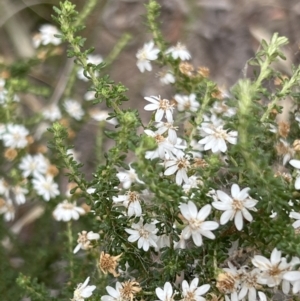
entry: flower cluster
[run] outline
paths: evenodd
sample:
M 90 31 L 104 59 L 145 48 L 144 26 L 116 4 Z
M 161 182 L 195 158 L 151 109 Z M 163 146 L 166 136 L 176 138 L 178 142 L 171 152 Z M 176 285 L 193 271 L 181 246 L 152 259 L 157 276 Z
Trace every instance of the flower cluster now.
M 55 9 L 60 29 L 48 24 L 42 25 L 33 39 L 37 60 L 47 64 L 47 58 L 63 51 L 62 41 L 68 42 L 68 56 L 75 58 L 63 70 L 60 84 L 51 91 L 33 85 L 30 80 L 9 78 L 21 67 L 7 67 L 0 82 L 0 147 L 1 151 L 0 212 L 9 226 L 1 225 L 1 236 L 6 229 L 11 232 L 2 239 L 0 252 L 4 257 L 11 250 L 20 229 L 45 214 L 39 221 L 44 227 L 31 227 L 40 235 L 48 235 L 49 228 L 59 247 L 48 257 L 36 245 L 34 252 L 35 258 L 44 258 L 51 263 L 51 274 L 54 266 L 67 266 L 63 279 L 68 283 L 62 290 L 62 296 L 71 295 L 70 285 L 79 284 L 75 287 L 72 300 L 131 301 L 139 300 L 176 301 L 245 301 L 265 301 L 272 298 L 277 291 L 287 296 L 300 293 L 300 202 L 299 198 L 300 182 L 299 97 L 300 67 L 294 69 L 290 77 L 284 77 L 270 65 L 278 57 L 284 57 L 279 48 L 287 43 L 285 38 L 274 35 L 269 44 L 264 41 L 258 55 L 250 62 L 260 70 L 252 79 L 242 79 L 230 89 L 220 87 L 210 79 L 208 67 L 192 65 L 195 60 L 186 46 L 180 42 L 170 45 L 164 40 L 155 22 L 159 5 L 153 0 L 147 6 L 147 21 L 154 38 L 136 52 L 138 72 L 151 74 L 153 69 L 161 84 L 170 86 L 160 92 L 150 89 L 140 93 L 144 108 L 141 113 L 135 110 L 131 101 L 125 111 L 121 104 L 128 99 L 126 87 L 113 81 L 104 69 L 114 61 L 126 43 L 123 36 L 106 58 L 93 53 L 93 48 L 83 50 L 85 39 L 78 36 L 82 20 L 92 11 L 96 1 L 88 1 L 81 18 L 68 0 Z M 46 301 L 48 292 L 40 283 L 20 274 L 17 283 L 31 295 Z M 285 121 L 280 114 L 279 101 L 288 95 L 296 104 Z M 27 109 L 24 93 L 34 92 L 45 104 L 31 110 Z M 27 262 L 27 249 L 16 256 L 8 256 L 8 265 L 19 267 Z M 83 283 L 78 283 L 83 275 L 90 275 Z M 61 250 L 64 254 L 61 262 L 57 253 Z M 96 136 L 89 140 L 86 133 Z M 272 78 L 276 87 L 269 83 Z M 33 240 L 41 242 L 39 236 Z

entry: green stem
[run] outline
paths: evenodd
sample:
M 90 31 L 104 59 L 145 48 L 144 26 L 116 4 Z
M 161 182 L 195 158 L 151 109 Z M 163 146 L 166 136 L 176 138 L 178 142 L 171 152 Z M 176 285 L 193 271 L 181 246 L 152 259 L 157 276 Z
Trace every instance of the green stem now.
M 160 12 L 160 6 L 156 1 L 152 0 L 150 0 L 148 5 L 146 5 L 147 9 L 147 19 L 148 25 L 153 36 L 153 39 L 156 45 L 157 45 L 161 52 L 162 58 L 165 58 L 165 54 L 164 54 L 166 47 L 164 42 L 164 38 L 161 32 L 158 27 L 158 23 L 157 18 Z
M 76 26 L 83 24 L 85 20 L 90 14 L 94 9 L 98 2 L 97 0 L 88 0 L 83 9 L 78 16 L 74 24 Z
M 203 120 L 203 116 L 205 112 L 205 111 L 210 99 L 210 90 L 207 84 L 206 90 L 203 101 L 201 107 L 201 108 L 198 112 L 195 121 L 195 126 L 193 126 L 192 130 L 189 136 L 189 141 L 191 144 L 191 142 L 196 134 L 196 133 L 198 129 L 196 128 L 201 124 Z
M 269 104 L 267 109 L 263 115 L 261 119 L 261 122 L 264 122 L 268 117 L 274 107 L 281 98 L 286 96 L 289 94 L 289 90 L 296 84 L 298 83 L 298 82 L 300 67 L 298 67 L 298 68 L 293 74 L 293 75 L 289 81 L 284 83 L 284 84 L 281 91 L 274 96 L 274 98 Z
M 68 243 L 69 261 L 70 274 L 70 278 L 73 279 L 74 275 L 74 270 L 73 253 L 73 243 L 72 226 L 72 222 L 71 220 L 67 222 L 67 231 Z
M 102 163 L 103 157 L 103 139 L 104 137 L 103 132 L 105 125 L 105 121 L 104 121 L 99 122 L 99 124 L 96 139 L 96 155 L 97 163 L 100 164 Z

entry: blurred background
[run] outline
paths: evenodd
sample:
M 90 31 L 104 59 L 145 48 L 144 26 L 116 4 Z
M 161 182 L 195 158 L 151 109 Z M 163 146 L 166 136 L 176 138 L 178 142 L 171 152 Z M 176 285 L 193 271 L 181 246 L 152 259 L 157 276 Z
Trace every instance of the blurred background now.
M 229 87 L 240 77 L 246 62 L 258 49 L 261 38 L 268 39 L 275 32 L 288 37 L 291 42 L 285 52 L 293 63 L 297 64 L 299 60 L 300 22 L 300 2 L 296 0 L 191 0 L 158 0 L 162 7 L 161 20 L 161 28 L 167 41 L 172 45 L 179 41 L 186 44 L 192 55 L 192 64 L 209 67 L 212 78 L 222 85 Z M 130 88 L 129 94 L 132 99 L 137 99 L 141 97 L 141 93 L 158 93 L 156 85 L 158 83 L 152 75 L 147 73 L 142 77 L 135 65 L 135 55 L 137 50 L 151 38 L 145 34 L 144 17 L 146 0 L 99 0 L 96 8 L 88 19 L 85 30 L 81 34 L 87 38 L 86 46 L 95 46 L 95 52 L 105 57 L 123 34 L 127 32 L 132 35 L 132 39 L 110 71 L 115 81 L 121 81 Z M 1 37 L 0 52 L 0 60 L 7 62 L 23 57 L 33 56 L 34 50 L 31 43 L 33 34 L 37 32 L 40 25 L 46 23 L 55 23 L 51 17 L 53 6 L 58 6 L 59 0 L 0 0 L 0 33 Z M 56 77 L 50 78 L 45 74 L 43 79 L 48 85 L 55 84 Z M 80 12 L 85 2 L 81 0 L 73 0 Z M 64 60 L 66 53 L 62 53 Z

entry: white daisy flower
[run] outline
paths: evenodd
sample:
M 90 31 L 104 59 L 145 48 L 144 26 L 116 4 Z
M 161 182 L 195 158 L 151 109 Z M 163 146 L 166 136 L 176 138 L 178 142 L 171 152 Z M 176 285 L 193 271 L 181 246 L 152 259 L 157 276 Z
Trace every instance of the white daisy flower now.
M 89 112 L 88 112 L 91 118 L 98 122 L 102 122 L 104 121 L 108 123 L 113 125 L 117 125 L 118 123 L 117 119 L 115 118 L 109 118 L 109 112 L 105 110 L 100 110 L 96 108 L 92 108 L 94 109 L 90 109 Z
M 0 199 L 0 214 L 3 214 L 4 216 L 4 220 L 8 222 L 14 220 L 15 216 L 15 208 L 11 199 L 9 198 L 5 199 L 7 200 Z
M 192 57 L 191 56 L 185 45 L 184 45 L 179 42 L 178 42 L 176 46 L 173 46 L 168 49 L 167 48 L 166 54 L 170 54 L 173 58 L 174 59 L 178 59 L 178 58 L 183 61 L 188 60 Z
M 237 138 L 238 134 L 237 131 L 232 131 L 228 132 L 228 130 L 224 130 L 222 125 L 220 125 L 216 127 L 211 124 L 207 123 L 203 123 L 201 127 L 201 132 L 202 136 L 206 136 L 204 138 L 199 141 L 199 143 L 204 145 L 204 150 L 209 150 L 210 148 L 213 153 L 216 153 L 220 151 L 224 153 L 227 151 L 227 146 L 225 141 L 226 141 L 232 144 L 236 144 L 237 142 Z
M 148 159 L 152 160 L 156 158 L 167 159 L 165 160 L 171 159 L 172 155 L 179 156 L 184 155 L 184 152 L 181 150 L 186 148 L 186 145 L 182 145 L 183 140 L 179 138 L 177 138 L 177 140 L 176 144 L 172 144 L 170 140 L 159 134 L 158 135 L 158 131 L 154 132 L 150 130 L 144 130 L 145 134 L 155 139 L 155 141 L 158 147 L 155 150 L 151 151 L 146 151 L 146 153 L 145 158 Z
M 83 97 L 86 101 L 90 101 L 95 99 L 96 98 L 95 96 L 96 92 L 94 91 L 87 91 L 84 95 L 84 97 Z
M 152 103 L 147 105 L 143 108 L 147 111 L 156 111 L 155 116 L 155 120 L 156 122 L 160 122 L 164 116 L 164 114 L 168 122 L 173 122 L 173 116 L 174 104 L 170 104 L 172 103 L 168 100 L 166 99 L 161 99 L 161 97 L 159 96 L 151 96 L 149 97 L 145 97 L 143 98 Z
M 26 198 L 25 195 L 29 192 L 28 189 L 25 188 L 20 186 L 16 186 L 12 187 L 12 192 L 13 192 L 15 197 L 14 199 L 17 205 L 20 205 L 25 203 L 26 202 Z
M 122 285 L 120 282 L 116 282 L 116 286 L 115 290 L 114 288 L 110 286 L 106 286 L 107 293 L 110 295 L 105 295 L 101 297 L 101 301 L 121 301 L 123 300 L 121 295 Z
M 196 206 L 192 201 L 189 201 L 188 204 L 181 204 L 180 207 L 181 213 L 186 220 L 187 220 L 188 224 L 184 229 L 182 233 L 183 238 L 187 240 L 192 236 L 192 238 L 196 246 L 201 246 L 203 243 L 202 235 L 210 239 L 215 239 L 215 235 L 210 231 L 218 228 L 218 223 L 213 221 L 205 221 L 211 211 L 211 205 L 206 205 L 200 209 L 199 213 Z
M 72 219 L 74 220 L 78 220 L 80 216 L 81 215 L 85 214 L 85 210 L 81 207 L 76 206 L 76 203 L 71 203 L 66 200 L 62 201 L 64 202 L 58 204 L 53 212 L 53 217 L 54 215 L 55 220 L 60 221 L 68 222 L 69 221 Z
M 256 301 L 257 299 L 257 289 L 261 287 L 260 286 L 258 282 L 258 279 L 260 274 L 260 270 L 257 268 L 255 268 L 251 271 L 247 271 L 247 269 L 243 268 L 239 270 L 239 276 L 241 280 L 240 289 L 238 296 L 239 300 L 245 300 L 246 296 L 248 296 L 248 301 Z M 259 293 L 263 294 L 265 293 L 261 292 Z
M 130 170 L 126 170 L 122 172 L 118 172 L 117 175 L 124 189 L 128 189 L 130 188 L 132 183 L 136 182 L 140 184 L 145 184 L 144 182 L 139 179 L 135 169 L 132 168 L 130 164 L 129 165 Z
M 54 35 L 61 34 L 61 33 L 54 25 L 48 24 L 43 24 L 39 29 L 40 33 L 34 36 L 33 41 L 34 47 L 37 48 L 41 45 L 46 45 L 50 44 L 57 45 L 61 44 L 61 39 L 54 36 Z
M 149 250 L 150 246 L 157 248 L 157 243 L 156 245 L 157 237 L 155 234 L 159 231 L 158 230 L 154 224 L 150 224 L 146 223 L 144 226 L 142 217 L 139 222 L 136 224 L 133 223 L 131 227 L 133 228 L 131 229 L 126 228 L 125 231 L 131 235 L 127 238 L 129 242 L 133 242 L 138 241 L 138 248 L 141 249 L 141 248 L 145 251 Z
M 189 184 L 189 179 L 187 175 L 187 171 L 190 166 L 189 158 L 185 157 L 183 155 L 179 155 L 175 158 L 171 158 L 165 162 L 165 169 L 164 175 L 170 176 L 168 175 L 176 174 L 175 181 L 176 179 L 176 184 L 180 186 L 183 181 L 185 184 Z
M 258 201 L 253 199 L 249 196 L 248 192 L 251 188 L 245 188 L 241 190 L 237 184 L 233 184 L 231 188 L 231 193 L 232 197 L 220 190 L 217 191 L 217 196 L 220 201 L 213 201 L 212 206 L 219 210 L 224 211 L 221 216 L 220 223 L 222 225 L 226 224 L 230 220 L 234 220 L 235 225 L 238 230 L 242 230 L 243 226 L 243 217 L 250 222 L 254 219 L 248 210 L 257 211 L 255 207 Z
M 78 284 L 78 285 L 74 292 L 73 299 L 70 300 L 73 301 L 84 301 L 85 299 L 90 297 L 95 289 L 96 289 L 96 286 L 94 285 L 88 285 L 90 278 L 89 276 L 84 282 L 82 285 L 82 283 Z
M 296 190 L 300 190 L 300 160 L 292 159 L 294 160 L 290 160 L 289 163 L 290 164 L 295 168 L 297 169 L 297 173 L 296 180 L 294 186 Z
M 265 285 L 269 287 L 275 287 L 279 285 L 283 281 L 282 286 L 284 293 L 288 293 L 289 289 L 289 285 L 288 281 L 283 279 L 283 275 L 290 269 L 290 264 L 287 263 L 286 258 L 281 257 L 281 251 L 274 248 L 269 259 L 263 256 L 259 255 L 255 255 L 252 260 L 252 264 L 260 270 L 261 272 L 258 279 L 258 283 Z
M 186 280 L 183 280 L 182 285 L 182 297 L 183 297 L 182 301 L 204 301 L 207 299 L 201 296 L 205 294 L 206 294 L 210 288 L 210 285 L 208 284 L 203 285 L 199 287 L 198 286 L 199 280 L 198 278 L 194 278 L 190 284 L 190 286 Z
M 49 163 L 45 157 L 40 153 L 39 154 L 33 155 L 34 156 L 28 154 L 22 158 L 19 167 L 22 172 L 22 176 L 25 178 L 29 177 L 31 175 L 35 177 L 39 175 L 47 174 L 46 173 L 49 166 Z
M 217 280 L 216 286 L 221 293 L 226 294 L 225 297 L 225 301 L 238 301 L 238 290 L 240 286 L 240 277 L 239 273 L 236 268 L 231 262 L 228 262 L 228 264 L 229 268 L 223 268 L 224 273 L 223 271 L 218 275 Z
M 155 292 L 160 301 L 173 301 L 173 289 L 170 283 L 168 282 L 166 282 L 163 289 L 159 288 L 156 288 Z
M 222 100 L 214 102 L 211 112 L 215 114 L 219 114 L 223 116 L 229 117 L 233 117 L 236 113 L 236 108 L 229 107 L 224 100 Z
M 178 130 L 178 127 L 174 126 L 173 123 L 174 122 L 159 122 L 155 125 L 157 129 L 156 133 L 160 135 L 163 135 L 167 130 L 168 134 L 168 140 L 174 145 L 176 144 L 177 140 L 177 135 L 176 131 Z
M 82 108 L 80 103 L 72 99 L 66 99 L 64 103 L 64 107 L 67 113 L 72 117 L 77 120 L 81 120 L 84 115 L 84 112 Z
M 7 182 L 2 178 L 0 178 L 0 195 L 3 195 L 7 197 L 9 196 L 9 186 Z
M 60 194 L 58 187 L 58 184 L 54 182 L 53 177 L 52 177 L 48 175 L 44 176 L 40 175 L 36 175 L 34 179 L 32 181 L 33 187 L 38 195 L 42 196 L 45 201 L 49 201 L 50 199 L 55 197 Z
M 190 176 L 188 179 L 188 183 L 183 184 L 183 186 L 182 186 L 185 193 L 188 194 L 191 189 L 194 188 L 198 188 L 203 185 L 203 183 L 201 179 L 199 177 L 195 176 Z
M 172 71 L 162 71 L 158 73 L 158 76 L 160 81 L 162 85 L 166 85 L 175 83 L 176 80 L 174 76 L 171 72 Z
M 146 154 L 146 159 L 152 159 L 150 160 L 160 157 L 158 158 L 165 159 L 166 157 L 166 153 L 171 154 L 174 150 L 175 149 L 173 144 L 166 138 L 158 133 L 159 132 L 154 132 L 150 130 L 144 130 L 145 134 L 155 139 L 155 141 L 158 147 L 156 150 L 152 151 L 147 151 Z
M 200 106 L 200 104 L 196 99 L 196 95 L 193 93 L 189 95 L 182 95 L 176 94 L 174 97 L 177 103 L 177 107 L 178 111 L 189 111 L 196 112 Z
M 114 203 L 118 203 L 122 202 L 123 203 L 122 205 L 126 207 L 128 211 L 127 212 L 128 216 L 131 217 L 133 216 L 138 217 L 142 215 L 142 210 L 138 193 L 137 193 L 133 191 L 129 191 L 124 195 L 120 195 L 117 197 L 113 196 L 113 201 Z
M 86 232 L 88 231 L 83 231 L 80 233 L 78 233 L 77 245 L 74 249 L 73 252 L 74 254 L 78 252 L 80 249 L 85 250 L 87 250 L 91 248 L 91 241 L 94 240 L 99 240 L 100 236 L 98 233 L 94 233 L 93 231 Z
M 43 117 L 47 120 L 51 121 L 52 122 L 56 120 L 58 120 L 62 117 L 61 112 L 58 106 L 56 105 L 51 105 L 43 109 Z
M 87 63 L 93 64 L 95 65 L 99 65 L 102 61 L 103 63 L 103 59 L 101 55 L 89 54 L 87 57 Z M 78 80 L 79 79 L 87 82 L 89 80 L 84 74 L 84 69 L 81 67 L 80 67 L 77 73 Z M 96 76 L 100 75 L 98 74 L 100 73 L 96 72 Z
M 154 47 L 154 43 L 155 42 L 151 41 L 148 43 L 144 44 L 143 48 L 139 50 L 138 51 L 136 55 L 137 61 L 137 66 L 142 74 L 145 70 L 150 71 L 152 70 L 152 67 L 150 61 L 155 60 L 158 58 L 158 54 L 160 51 L 159 49 Z
M 2 135 L 2 139 L 5 147 L 9 147 L 14 149 L 19 148 L 25 148 L 28 144 L 28 140 L 25 138 L 29 135 L 29 131 L 22 125 L 7 124 L 6 132 Z

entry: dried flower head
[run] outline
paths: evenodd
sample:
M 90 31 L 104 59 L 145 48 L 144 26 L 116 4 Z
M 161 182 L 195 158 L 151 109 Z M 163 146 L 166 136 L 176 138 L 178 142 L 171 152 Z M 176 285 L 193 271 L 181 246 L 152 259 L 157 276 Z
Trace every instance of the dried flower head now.
M 198 168 L 204 168 L 209 166 L 207 162 L 204 159 L 200 158 L 194 158 L 194 160 L 193 167 Z
M 99 266 L 101 270 L 104 274 L 111 273 L 114 277 L 118 277 L 119 275 L 116 271 L 117 266 L 119 261 L 122 254 L 116 256 L 112 256 L 109 254 L 102 251 L 100 255 Z
M 223 99 L 223 94 L 221 90 L 219 89 L 215 90 L 215 91 L 211 93 L 211 96 L 212 98 L 221 99 L 219 100 Z
M 274 85 L 277 86 L 278 86 L 282 85 L 283 81 L 284 81 L 289 78 L 287 77 L 289 76 L 283 75 L 280 77 L 276 77 L 274 80 Z
M 281 137 L 286 138 L 288 136 L 290 129 L 290 124 L 286 122 L 282 121 L 278 123 L 278 132 Z
M 2 198 L 0 198 L 0 208 L 4 207 L 6 204 L 5 200 Z
M 294 157 L 294 153 L 295 153 L 294 149 L 290 146 L 288 142 L 281 138 L 278 144 L 277 142 L 276 149 L 278 155 L 283 157 L 283 165 L 285 165 L 290 159 Z
M 217 278 L 217 282 L 216 286 L 221 293 L 226 294 L 233 292 L 236 290 L 236 279 L 233 274 L 227 272 L 223 272 L 219 274 Z
M 207 78 L 208 76 L 209 78 L 210 72 L 209 68 L 205 67 L 199 67 L 197 71 L 197 73 L 203 77 Z
M 296 139 L 293 143 L 293 147 L 296 152 L 299 151 L 300 151 L 300 140 L 298 139 Z
M 16 149 L 12 148 L 7 148 L 9 149 L 6 149 L 4 153 L 4 157 L 9 161 L 12 161 L 17 157 L 18 153 Z
M 137 282 L 133 280 L 129 280 L 122 283 L 121 282 L 122 288 L 120 288 L 120 294 L 123 300 L 133 301 L 133 299 L 137 293 L 138 293 L 142 290 L 138 282 Z
M 293 178 L 292 178 L 291 174 L 285 172 L 277 171 L 274 176 L 275 177 L 280 177 L 284 180 L 289 183 L 291 182 Z
M 206 294 L 211 297 L 209 300 L 210 301 L 223 301 L 224 299 L 222 295 L 220 296 L 221 295 L 218 296 L 212 293 L 208 293 L 210 294 Z
M 187 76 L 191 77 L 193 74 L 194 69 L 193 65 L 187 62 L 181 62 L 179 65 L 179 69 L 181 73 Z
M 51 164 L 48 166 L 48 168 L 46 174 L 51 176 L 54 177 L 57 175 L 58 175 L 59 171 L 57 167 L 55 165 Z

